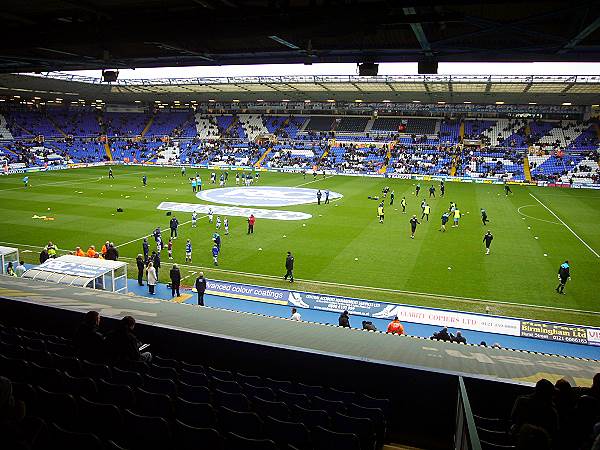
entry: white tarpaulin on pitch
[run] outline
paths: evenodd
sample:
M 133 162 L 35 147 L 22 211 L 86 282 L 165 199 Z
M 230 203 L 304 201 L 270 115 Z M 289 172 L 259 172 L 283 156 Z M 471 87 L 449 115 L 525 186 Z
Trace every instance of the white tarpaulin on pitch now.
M 310 219 L 313 215 L 305 213 L 293 211 L 271 210 L 252 208 L 248 208 L 225 206 L 220 206 L 201 204 L 182 203 L 172 202 L 163 202 L 156 207 L 160 210 L 182 212 L 190 213 L 195 212 L 207 215 L 210 209 L 215 215 L 249 217 L 252 213 L 256 218 L 264 219 L 281 220 L 291 221 L 294 220 L 303 220 Z

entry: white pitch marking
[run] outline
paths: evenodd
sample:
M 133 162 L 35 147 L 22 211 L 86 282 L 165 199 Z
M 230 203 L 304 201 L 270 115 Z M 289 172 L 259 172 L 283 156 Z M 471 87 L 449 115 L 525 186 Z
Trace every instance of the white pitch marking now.
M 528 194 L 531 196 L 547 210 L 560 222 L 579 240 L 598 258 L 600 258 L 600 254 L 599 254 L 591 247 L 579 236 L 575 233 L 573 229 L 570 227 L 561 219 L 549 208 L 534 195 L 531 193 Z
M 521 209 L 527 207 L 536 206 L 534 205 L 526 205 L 519 207 L 517 210 L 518 213 L 525 217 L 523 217 L 523 221 L 527 217 L 528 218 L 553 224 L 560 225 L 560 223 L 555 221 L 549 221 L 547 220 L 534 217 L 521 212 Z
M 561 307 L 512 302 L 442 294 L 436 294 L 421 292 L 371 286 L 365 286 L 343 283 L 328 282 L 319 280 L 297 279 L 297 281 L 301 281 L 313 284 L 316 286 L 321 285 L 337 287 L 348 287 L 348 288 L 397 293 L 432 298 L 442 298 L 469 303 L 473 303 L 479 305 L 483 302 L 497 305 L 558 311 L 569 312 L 585 315 L 600 316 L 600 312 Z M 196 269 L 201 271 L 234 274 L 255 278 L 281 281 L 281 277 L 279 276 L 260 274 L 230 270 L 209 266 L 199 266 L 177 263 L 179 267 Z M 4 241 L 0 241 L 0 244 L 5 244 L 15 246 L 27 247 L 41 250 L 44 246 L 37 246 L 26 244 Z M 118 259 L 134 262 L 136 258 L 124 257 Z M 173 263 L 166 261 L 162 261 L 162 264 L 166 266 Z M 70 250 L 58 249 L 60 251 L 68 252 Z
M 336 176 L 334 175 L 329 175 L 323 178 L 318 178 L 314 180 L 294 186 L 295 187 L 299 187 L 303 186 L 319 181 L 325 180 L 329 178 Z

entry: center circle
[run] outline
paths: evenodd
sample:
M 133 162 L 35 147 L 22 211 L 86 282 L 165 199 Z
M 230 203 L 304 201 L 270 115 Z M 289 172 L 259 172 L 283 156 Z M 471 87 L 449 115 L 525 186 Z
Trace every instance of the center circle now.
M 197 193 L 196 197 L 202 200 L 215 203 L 243 206 L 270 206 L 274 207 L 283 206 L 317 203 L 317 189 L 288 187 L 266 186 L 250 186 L 246 187 L 241 187 L 219 188 L 202 191 Z M 333 200 L 344 197 L 340 193 L 329 191 L 329 199 Z M 326 190 L 321 190 L 321 202 L 325 201 L 326 194 Z

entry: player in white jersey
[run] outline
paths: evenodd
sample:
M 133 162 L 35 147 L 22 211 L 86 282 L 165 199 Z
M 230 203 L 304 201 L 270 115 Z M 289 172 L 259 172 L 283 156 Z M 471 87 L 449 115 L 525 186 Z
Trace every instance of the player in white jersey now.
M 217 216 L 216 221 L 216 229 L 219 230 L 221 226 L 221 220 L 220 216 Z
M 212 223 L 213 221 L 213 213 L 212 208 L 209 208 L 208 213 L 209 223 Z
M 229 225 L 228 218 L 225 217 L 224 219 L 224 223 L 225 233 L 227 236 L 229 233 Z
M 195 210 L 192 214 L 192 227 L 195 228 L 197 223 L 197 213 Z
M 236 186 L 237 185 L 239 185 L 240 178 L 239 173 L 237 173 L 235 179 Z

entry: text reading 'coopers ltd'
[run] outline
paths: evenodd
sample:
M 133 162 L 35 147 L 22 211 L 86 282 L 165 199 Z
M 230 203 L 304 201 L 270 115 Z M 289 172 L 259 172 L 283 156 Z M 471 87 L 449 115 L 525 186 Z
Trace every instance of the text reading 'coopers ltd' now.
M 254 187 L 237 187 L 217 189 L 212 189 L 200 192 L 195 195 L 200 199 L 215 203 L 248 206 L 268 206 L 273 207 L 317 203 L 317 189 L 287 187 L 265 186 L 256 186 Z M 329 192 L 329 200 L 341 199 L 342 195 L 336 192 Z M 326 191 L 322 191 L 324 200 Z

